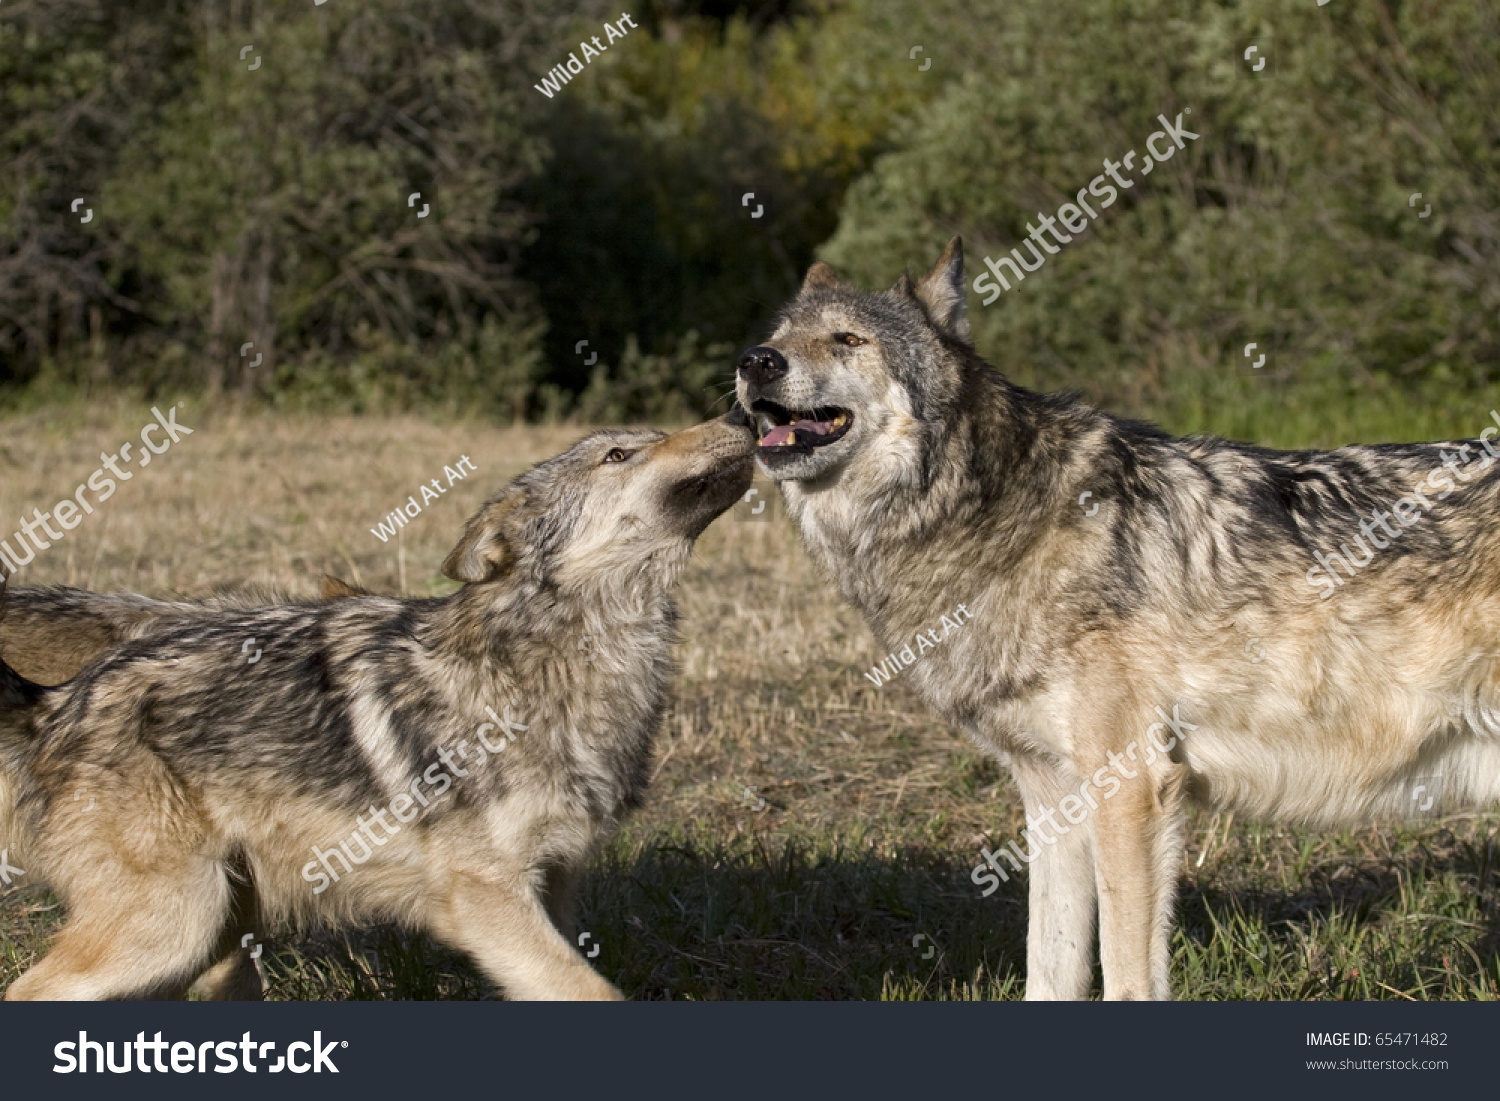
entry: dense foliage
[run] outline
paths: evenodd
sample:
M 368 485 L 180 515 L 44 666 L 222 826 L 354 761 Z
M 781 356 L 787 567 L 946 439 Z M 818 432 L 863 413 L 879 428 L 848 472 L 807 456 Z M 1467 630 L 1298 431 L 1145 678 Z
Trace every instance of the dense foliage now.
M 7 0 L 0 24 L 0 384 L 32 388 L 116 385 L 224 389 L 269 402 L 352 408 L 446 406 L 505 416 L 692 416 L 721 406 L 736 347 L 753 340 L 817 254 L 870 287 L 932 260 L 951 233 L 965 235 L 972 279 L 1115 161 L 1180 113 L 1196 138 L 1128 190 L 1044 265 L 989 305 L 970 298 L 980 349 L 1025 380 L 1097 390 L 1233 370 L 1248 340 L 1274 349 L 1281 374 L 1471 389 L 1493 382 L 1500 336 L 1500 18 L 1488 0 L 1339 0 L 1219 0 L 853 0 L 718 8 L 661 1 L 629 13 L 636 25 L 550 97 L 533 86 L 619 13 L 594 0 L 333 0 Z M 1252 45 L 1269 64 L 1257 74 L 1242 59 Z

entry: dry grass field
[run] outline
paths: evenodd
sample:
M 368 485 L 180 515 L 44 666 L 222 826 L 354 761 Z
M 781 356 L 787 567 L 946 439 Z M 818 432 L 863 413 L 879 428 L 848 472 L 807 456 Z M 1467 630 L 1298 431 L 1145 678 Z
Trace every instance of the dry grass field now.
M 1024 988 L 1025 876 L 983 900 L 969 878 L 980 848 L 1013 838 L 1024 823 L 1013 783 L 955 732 L 932 720 L 900 681 L 878 690 L 863 675 L 880 656 L 868 629 L 815 572 L 774 503 L 769 519 L 720 518 L 706 533 L 682 586 L 681 683 L 660 738 L 650 803 L 601 857 L 582 892 L 582 924 L 600 950 L 593 963 L 632 997 L 646 999 L 1018 998 Z M 205 412 L 187 405 L 178 418 L 193 431 L 24 570 L 18 582 L 184 595 L 253 581 L 311 597 L 325 571 L 382 591 L 429 595 L 451 590 L 437 569 L 468 515 L 499 484 L 578 437 L 579 428 L 501 428 L 473 423 Z M 1473 815 L 1319 835 L 1201 816 L 1192 821 L 1175 944 L 1174 994 L 1187 999 L 1493 998 L 1500 990 L 1494 815 Z M 490 993 L 468 962 L 421 936 L 381 927 L 340 932 L 264 930 L 274 999 L 473 998 Z M 152 417 L 146 405 L 124 404 L 10 417 L 0 441 L 0 538 L 34 507 L 51 508 Z M 23 879 L 0 893 L 0 987 L 40 955 L 60 915 L 54 898 Z M 371 535 L 375 523 L 464 454 L 479 468 L 405 527 L 400 545 Z

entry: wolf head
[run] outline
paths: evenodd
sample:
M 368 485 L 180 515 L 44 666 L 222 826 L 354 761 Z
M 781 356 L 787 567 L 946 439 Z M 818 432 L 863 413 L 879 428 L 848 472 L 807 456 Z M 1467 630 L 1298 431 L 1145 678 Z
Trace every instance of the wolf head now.
M 770 478 L 811 488 L 849 479 L 859 482 L 880 478 L 880 470 L 909 469 L 925 444 L 928 428 L 947 423 L 964 390 L 964 376 L 971 359 L 961 241 L 954 237 L 933 269 L 915 283 L 905 274 L 885 293 L 863 293 L 840 282 L 826 263 L 811 266 L 798 295 L 783 312 L 769 340 L 743 353 L 738 362 L 737 396 L 754 421 L 757 436 L 756 461 Z
M 515 575 L 566 592 L 630 592 L 641 597 L 657 593 L 675 581 L 698 535 L 745 491 L 751 482 L 753 442 L 742 429 L 720 418 L 671 435 L 651 430 L 607 429 L 590 434 L 568 450 L 516 478 L 469 521 L 461 540 L 442 565 L 446 577 L 478 585 Z

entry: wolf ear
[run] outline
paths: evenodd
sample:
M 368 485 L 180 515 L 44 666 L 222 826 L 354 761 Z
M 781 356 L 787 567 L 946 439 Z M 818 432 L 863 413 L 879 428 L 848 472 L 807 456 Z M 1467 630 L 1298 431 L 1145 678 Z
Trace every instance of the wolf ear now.
M 374 595 L 363 587 L 351 585 L 334 576 L 326 574 L 322 576 L 321 587 L 321 598 L 325 601 L 332 601 L 350 597 Z
M 913 290 L 914 295 L 924 306 L 934 324 L 948 335 L 966 343 L 970 343 L 970 330 L 967 314 L 962 245 L 960 237 L 955 236 L 949 242 L 944 252 L 934 267 L 917 282 Z
M 826 289 L 835 287 L 839 285 L 838 277 L 829 265 L 821 261 L 817 261 L 808 268 L 800 293 L 806 293 L 815 289 Z
M 492 580 L 508 571 L 515 564 L 515 554 L 510 540 L 503 529 L 505 519 L 523 500 L 523 494 L 514 493 L 488 503 L 469 521 L 458 544 L 449 554 L 442 565 L 442 573 L 450 579 L 471 584 Z

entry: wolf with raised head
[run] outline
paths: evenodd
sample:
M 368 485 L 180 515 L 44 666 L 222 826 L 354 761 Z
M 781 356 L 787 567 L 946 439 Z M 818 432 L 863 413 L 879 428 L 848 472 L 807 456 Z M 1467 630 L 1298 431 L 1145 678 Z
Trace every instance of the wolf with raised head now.
M 1478 440 L 1280 452 L 1210 437 L 1179 438 L 1099 411 L 1066 394 L 1039 394 L 1011 384 L 970 346 L 961 243 L 955 238 L 927 276 L 864 294 L 815 263 L 767 341 L 738 360 L 738 399 L 756 423 L 757 463 L 778 485 L 808 551 L 866 617 L 883 651 L 903 647 L 961 601 L 971 617 L 917 657 L 905 674 L 931 707 L 1012 768 L 1026 806 L 1025 844 L 986 851 L 972 878 L 989 893 L 1029 863 L 1028 999 L 1088 997 L 1096 920 L 1106 999 L 1169 998 L 1169 940 L 1184 843 L 1184 800 L 1261 819 L 1320 827 L 1490 803 L 1500 796 L 1500 474 L 1491 426 Z
M 675 584 L 700 533 L 749 486 L 753 440 L 721 419 L 669 436 L 646 430 L 601 430 L 515 479 L 475 514 L 442 570 L 463 587 L 435 600 L 350 595 L 328 602 L 192 613 L 109 650 L 66 684 L 44 689 L 0 662 L 0 844 L 23 875 L 54 888 L 70 915 L 52 950 L 7 989 L 6 999 L 172 998 L 206 975 L 209 997 L 259 996 L 243 944 L 271 923 L 397 920 L 467 952 L 500 989 L 517 998 L 608 999 L 620 993 L 585 962 L 572 942 L 572 884 L 591 852 L 644 796 L 654 739 L 674 675 Z M 246 640 L 253 639 L 260 660 L 246 661 Z

